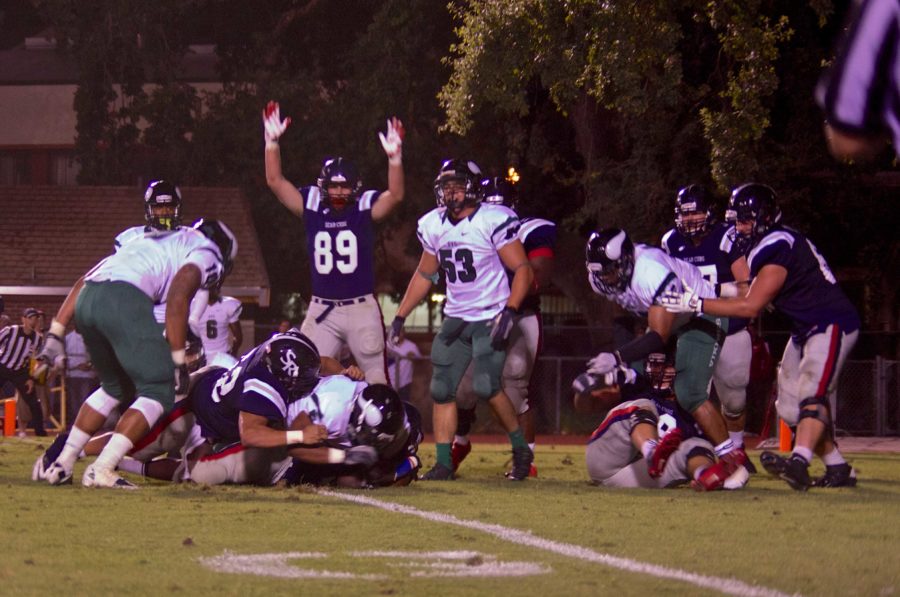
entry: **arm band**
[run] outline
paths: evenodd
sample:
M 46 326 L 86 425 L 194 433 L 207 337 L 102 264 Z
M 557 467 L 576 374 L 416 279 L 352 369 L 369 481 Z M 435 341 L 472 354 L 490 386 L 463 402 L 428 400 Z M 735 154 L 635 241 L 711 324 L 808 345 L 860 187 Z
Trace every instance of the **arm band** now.
M 328 448 L 327 461 L 330 464 L 338 464 L 344 462 L 346 458 L 346 452 L 343 450 L 335 448 Z
M 290 430 L 286 432 L 286 445 L 299 444 L 303 443 L 304 435 L 303 430 Z
M 186 352 L 184 348 L 180 349 L 174 350 L 172 352 L 172 357 L 173 363 L 177 366 L 182 366 L 185 362 L 185 356 Z
M 417 269 L 417 273 L 424 278 L 428 280 L 433 284 L 438 284 L 440 277 L 438 271 L 430 275 L 427 274 L 421 270 Z
M 622 362 L 626 364 L 641 360 L 652 352 L 665 352 L 665 343 L 659 333 L 655 331 L 650 331 L 626 344 L 617 351 Z
M 49 332 L 53 334 L 59 338 L 64 338 L 65 334 L 66 326 L 54 318 L 52 321 Z

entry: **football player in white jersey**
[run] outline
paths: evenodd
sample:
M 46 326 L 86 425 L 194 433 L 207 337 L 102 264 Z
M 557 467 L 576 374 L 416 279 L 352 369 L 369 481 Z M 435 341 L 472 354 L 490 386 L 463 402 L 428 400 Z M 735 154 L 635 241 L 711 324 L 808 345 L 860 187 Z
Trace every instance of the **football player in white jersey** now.
M 633 244 L 623 229 L 609 228 L 591 235 L 586 248 L 586 262 L 589 283 L 594 291 L 637 315 L 648 317 L 648 329 L 646 333 L 612 352 L 602 352 L 588 363 L 588 374 L 604 376 L 633 362 L 642 360 L 650 353 L 662 351 L 671 336 L 677 337 L 675 394 L 680 405 L 691 414 L 714 445 L 719 462 L 704 472 L 703 487 L 713 489 L 721 487 L 732 474 L 749 476 L 745 465 L 747 458 L 743 448 L 736 447 L 730 438 L 722 414 L 709 400 L 710 380 L 730 323 L 726 317 L 699 316 L 674 316 L 658 303 L 659 296 L 670 290 L 681 291 L 685 285 L 695 288 L 704 297 L 716 297 L 716 290 L 704 277 L 697 267 L 668 255 L 661 250 L 642 244 Z M 733 283 L 722 287 L 735 294 L 737 286 Z
M 165 180 L 156 180 L 149 184 L 144 194 L 145 225 L 129 227 L 118 234 L 114 240 L 114 250 L 118 251 L 124 245 L 136 239 L 177 229 L 181 227 L 181 221 L 182 196 L 178 186 Z M 154 316 L 161 325 L 165 323 L 165 301 L 154 305 Z
M 221 295 L 221 287 L 216 287 L 209 290 L 209 296 L 206 307 L 198 317 L 192 317 L 189 322 L 192 332 L 201 339 L 207 362 L 212 365 L 230 368 L 237 363 L 238 352 L 243 340 L 243 335 L 240 323 L 242 305 L 240 301 L 234 297 Z
M 521 306 L 509 339 L 502 380 L 504 392 L 509 396 L 530 447 L 534 452 L 535 444 L 535 411 L 529 389 L 533 369 L 539 353 L 542 330 L 540 311 L 540 293 L 549 284 L 556 240 L 556 225 L 546 219 L 527 217 L 522 219 L 518 235 L 534 272 L 534 282 Z M 472 449 L 468 434 L 475 419 L 476 397 L 472 389 L 473 366 L 469 365 L 457 391 L 458 418 L 459 422 L 451 450 L 453 470 L 457 471 L 459 465 Z M 502 205 L 516 211 L 517 190 L 511 181 L 501 177 L 482 180 L 483 202 Z M 532 464 L 529 476 L 537 476 L 537 468 Z
M 136 488 L 114 471 L 120 461 L 174 403 L 175 395 L 186 393 L 189 378 L 185 362 L 185 348 L 190 300 L 198 290 L 215 286 L 230 269 L 237 252 L 237 241 L 227 226 L 215 220 L 199 220 L 193 227 L 134 240 L 96 265 L 72 289 L 54 319 L 40 355 L 42 361 L 51 363 L 65 354 L 62 339 L 66 326 L 74 318 L 101 381 L 101 387 L 84 402 L 59 457 L 38 475 L 54 485 L 71 482 L 75 460 L 92 435 L 100 429 L 112 409 L 127 396 L 129 386 L 133 385 L 136 399 L 120 418 L 113 435 L 95 462 L 86 469 L 82 481 L 86 487 Z M 167 298 L 166 337 L 162 336 L 153 315 L 153 305 Z
M 444 322 L 432 345 L 433 371 L 430 390 L 434 403 L 433 422 L 438 461 L 422 480 L 453 480 L 451 445 L 457 426 L 457 410 L 455 400 L 458 385 L 470 361 L 474 360 L 473 386 L 476 395 L 489 403 L 509 437 L 513 448 L 513 467 L 509 479 L 524 480 L 528 476 L 533 458 L 509 398 L 502 390 L 501 376 L 506 356 L 506 345 L 518 311 L 533 282 L 533 272 L 518 236 L 519 220 L 513 211 L 503 206 L 482 203 L 481 171 L 474 162 L 459 159 L 444 161 L 433 186 L 438 206 L 419 219 L 417 233 L 423 249 L 417 271 L 411 279 L 391 327 L 392 338 L 397 336 L 408 314 L 425 298 L 442 271 L 446 279 L 447 294 Z M 512 282 L 507 278 L 507 270 L 514 272 Z
M 298 188 L 283 176 L 278 140 L 290 124 L 290 118 L 281 119 L 279 104 L 270 101 L 263 113 L 266 181 L 271 191 L 290 212 L 304 220 L 313 294 L 301 329 L 316 345 L 322 354 L 340 359 L 342 345 L 347 345 L 369 383 L 388 383 L 383 316 L 374 295 L 374 258 L 375 232 L 373 224 L 386 218 L 403 199 L 405 188 L 402 161 L 403 124 L 396 118 L 389 119 L 386 134 L 379 134 L 388 162 L 388 190 L 381 192 L 374 190 L 362 191 L 362 181 L 356 166 L 346 158 L 326 159 L 316 184 Z

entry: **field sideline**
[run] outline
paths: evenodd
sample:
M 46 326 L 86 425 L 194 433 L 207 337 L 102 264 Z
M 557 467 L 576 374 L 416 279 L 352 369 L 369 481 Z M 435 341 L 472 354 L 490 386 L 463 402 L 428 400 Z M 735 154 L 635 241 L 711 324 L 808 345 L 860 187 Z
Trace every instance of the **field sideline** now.
M 454 483 L 415 483 L 408 488 L 361 492 L 277 488 L 179 486 L 146 481 L 139 492 L 88 490 L 79 486 L 55 488 L 30 482 L 30 468 L 46 441 L 0 439 L 0 482 L 4 487 L 0 520 L 4 555 L 0 561 L 0 592 L 20 596 L 61 591 L 72 594 L 149 594 L 483 595 L 711 594 L 762 595 L 900 595 L 900 456 L 893 453 L 852 453 L 849 460 L 861 471 L 857 489 L 814 490 L 802 495 L 764 474 L 753 477 L 750 486 L 739 492 L 699 494 L 687 489 L 656 491 L 598 489 L 587 484 L 581 445 L 543 445 L 537 451 L 540 478 L 516 485 L 501 478 L 508 455 L 502 445 L 478 443 Z M 425 444 L 422 451 L 427 467 L 433 459 L 433 445 Z M 76 482 L 85 466 L 84 461 L 76 467 Z

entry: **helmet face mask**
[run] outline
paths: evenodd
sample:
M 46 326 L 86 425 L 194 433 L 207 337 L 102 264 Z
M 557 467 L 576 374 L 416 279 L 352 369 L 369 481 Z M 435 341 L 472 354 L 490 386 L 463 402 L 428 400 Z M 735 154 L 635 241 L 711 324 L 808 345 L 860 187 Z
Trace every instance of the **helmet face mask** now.
M 348 434 L 354 445 L 367 445 L 373 447 L 383 456 L 389 456 L 408 440 L 408 429 L 405 410 L 399 396 L 392 387 L 382 384 L 374 384 L 368 386 L 356 396 L 348 425 Z
M 748 254 L 781 218 L 781 213 L 777 206 L 775 191 L 766 185 L 755 183 L 748 183 L 734 189 L 730 198 L 726 215 L 726 221 L 735 226 L 735 234 L 733 239 L 736 249 L 743 254 Z
M 593 233 L 588 241 L 586 249 L 586 266 L 589 276 L 589 282 L 594 290 L 605 295 L 614 295 L 626 291 L 633 276 L 635 259 L 634 254 L 634 246 L 623 229 L 611 228 L 602 231 Z
M 645 371 L 650 383 L 652 389 L 659 393 L 671 395 L 673 393 L 674 381 L 676 373 L 674 359 L 671 355 L 664 353 L 652 353 L 647 356 L 645 363 Z
M 147 225 L 156 230 L 173 230 L 181 226 L 181 208 L 182 200 L 180 191 L 177 186 L 164 180 L 158 180 L 150 183 L 145 192 L 144 197 L 145 219 Z
M 706 188 L 700 185 L 690 185 L 680 190 L 676 199 L 675 214 L 676 229 L 687 238 L 694 238 L 707 233 L 713 221 L 712 204 L 712 199 Z
M 517 202 L 517 193 L 514 185 L 504 178 L 500 177 L 486 179 L 481 182 L 483 202 L 488 204 L 503 205 L 511 209 L 515 210 Z
M 343 157 L 339 157 L 325 161 L 317 180 L 317 184 L 323 202 L 333 209 L 338 211 L 343 210 L 350 201 L 356 201 L 362 186 L 362 181 L 354 164 Z
M 224 273 L 223 278 L 228 275 L 233 267 L 233 263 L 238 251 L 238 245 L 237 240 L 233 233 L 223 222 L 213 219 L 201 218 L 192 224 L 192 228 L 196 229 L 215 243 L 219 250 L 223 260 Z
M 266 366 L 292 398 L 299 398 L 309 393 L 318 384 L 321 361 L 318 351 L 313 343 L 308 338 L 290 334 L 277 334 L 271 338 L 266 346 L 264 359 Z
M 437 206 L 446 208 L 453 213 L 457 213 L 467 207 L 475 207 L 482 201 L 481 170 L 472 160 L 445 160 L 442 165 L 433 187 Z

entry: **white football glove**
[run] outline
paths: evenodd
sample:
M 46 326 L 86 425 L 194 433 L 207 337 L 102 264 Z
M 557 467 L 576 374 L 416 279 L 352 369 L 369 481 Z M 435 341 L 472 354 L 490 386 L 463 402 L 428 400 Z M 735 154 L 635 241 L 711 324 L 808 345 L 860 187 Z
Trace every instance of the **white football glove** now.
M 672 313 L 702 313 L 702 309 L 703 299 L 685 283 L 683 291 L 665 291 L 657 300 L 657 304 L 664 307 L 668 311 Z
M 387 129 L 386 134 L 378 133 L 380 141 L 389 160 L 389 164 L 394 165 L 399 165 L 402 161 L 402 143 L 405 132 L 401 121 L 395 117 L 387 121 Z
M 614 370 L 604 375 L 604 383 L 608 386 L 634 384 L 638 375 L 635 370 L 624 366 L 619 366 Z
M 587 372 L 593 375 L 600 376 L 604 376 L 611 372 L 622 364 L 616 353 L 604 352 L 599 354 L 587 363 Z
M 280 114 L 280 107 L 278 103 L 273 101 L 269 101 L 262 114 L 264 129 L 264 136 L 267 148 L 279 145 L 278 141 L 289 125 L 291 121 L 290 116 L 281 121 Z

